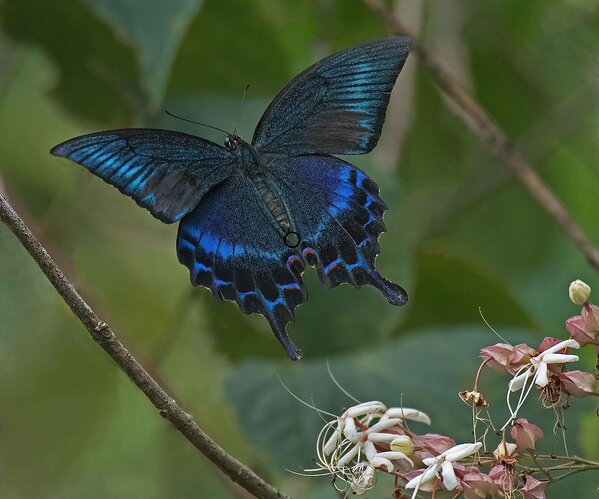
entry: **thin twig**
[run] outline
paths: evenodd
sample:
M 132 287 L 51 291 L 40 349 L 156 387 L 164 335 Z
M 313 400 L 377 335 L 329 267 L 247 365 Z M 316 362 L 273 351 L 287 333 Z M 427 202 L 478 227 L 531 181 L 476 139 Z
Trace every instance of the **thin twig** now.
M 108 325 L 97 317 L 94 312 L 78 293 L 42 245 L 33 234 L 4 197 L 0 194 L 0 218 L 14 234 L 29 253 L 72 311 L 87 329 L 93 339 L 126 374 L 145 395 L 164 418 L 171 422 L 197 449 L 215 464 L 234 481 L 259 498 L 286 499 L 290 497 L 281 493 L 246 466 L 230 455 L 206 434 L 197 424 L 191 415 L 186 413 L 161 387 L 144 369 L 119 340 Z
M 491 118 L 485 109 L 471 96 L 451 73 L 435 58 L 393 14 L 382 0 L 362 0 L 368 7 L 385 21 L 394 34 L 411 37 L 414 41 L 413 51 L 430 71 L 441 89 L 456 105 L 447 108 L 470 129 L 472 133 L 488 146 L 490 150 L 510 168 L 536 201 L 556 222 L 595 269 L 599 271 L 599 251 L 585 232 L 572 218 L 561 202 L 535 172 L 527 160 L 512 144 L 507 136 Z

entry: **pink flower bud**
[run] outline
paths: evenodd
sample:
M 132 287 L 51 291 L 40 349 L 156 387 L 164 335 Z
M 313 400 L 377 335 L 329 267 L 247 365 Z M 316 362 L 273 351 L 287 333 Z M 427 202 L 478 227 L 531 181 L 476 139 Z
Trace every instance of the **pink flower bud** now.
M 522 493 L 523 499 L 546 499 L 545 493 L 545 489 L 548 483 L 547 481 L 540 481 L 531 476 L 526 476 L 526 482 L 524 486 L 518 491 Z
M 572 338 L 576 340 L 582 347 L 588 344 L 594 343 L 598 342 L 596 333 L 590 332 L 585 329 L 585 321 L 581 315 L 577 315 L 570 318 L 566 321 L 566 327 Z
M 586 304 L 583 308 L 581 314 L 584 321 L 585 327 L 585 331 L 593 333 L 599 333 L 599 308 L 595 305 L 590 304 Z
M 599 396 L 599 392 L 597 390 L 597 380 L 592 373 L 581 371 L 569 371 L 567 372 L 559 373 L 558 375 L 565 391 L 575 397 L 582 398 L 591 395 Z
M 543 437 L 543 431 L 537 426 L 529 422 L 524 418 L 519 418 L 514 421 L 512 428 L 510 430 L 510 434 L 515 441 L 519 450 L 528 449 L 534 449 L 536 441 Z

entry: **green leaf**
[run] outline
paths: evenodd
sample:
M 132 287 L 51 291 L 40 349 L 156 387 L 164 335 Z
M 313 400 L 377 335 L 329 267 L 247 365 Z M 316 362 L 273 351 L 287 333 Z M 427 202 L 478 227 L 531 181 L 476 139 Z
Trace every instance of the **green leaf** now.
M 448 326 L 460 324 L 481 324 L 482 320 L 479 310 L 494 327 L 499 326 L 534 328 L 535 321 L 499 279 L 477 267 L 473 261 L 455 257 L 447 254 L 420 252 L 416 257 L 415 279 L 416 285 L 411 294 L 411 304 L 408 308 L 409 314 L 406 322 L 402 324 L 402 330 L 410 330 L 427 326 L 439 325 Z
M 168 88 L 168 94 L 170 98 L 186 97 L 205 90 L 214 93 L 234 93 L 240 103 L 244 87 L 250 82 L 254 91 L 260 92 L 267 88 L 270 92 L 275 92 L 288 77 L 286 69 L 288 65 L 286 54 L 278 42 L 279 35 L 263 10 L 256 7 L 255 1 L 237 0 L 230 0 L 226 2 L 211 1 L 206 4 L 190 25 L 174 65 Z
M 90 12 L 82 0 L 7 0 L 2 4 L 0 20 L 4 31 L 17 41 L 40 46 L 51 58 L 58 68 L 58 81 L 53 91 L 54 96 L 73 114 L 89 119 L 111 123 L 124 123 L 131 119 L 138 104 L 139 90 L 136 66 L 131 50 L 116 37 L 114 33 Z
M 161 105 L 173 62 L 177 55 L 180 44 L 204 0 L 173 0 L 166 2 L 159 0 L 86 0 L 87 4 L 113 27 L 116 33 L 133 47 L 138 59 L 144 88 L 148 96 L 148 113 L 155 114 Z
M 4 225 L 0 229 L 0 317 L 1 325 L 0 350 L 2 354 L 0 365 L 0 387 L 4 400 L 0 414 L 5 431 L 0 453 L 5 475 L 0 486 L 0 494 L 4 497 L 51 497 L 74 477 L 81 459 L 105 430 L 106 418 L 113 408 L 114 381 L 117 370 L 87 336 L 85 329 L 74 317 L 29 256 Z

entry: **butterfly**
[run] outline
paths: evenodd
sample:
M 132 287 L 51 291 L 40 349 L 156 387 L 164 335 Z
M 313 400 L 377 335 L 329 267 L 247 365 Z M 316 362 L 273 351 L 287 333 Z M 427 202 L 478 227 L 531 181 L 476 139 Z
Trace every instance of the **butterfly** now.
M 409 38 L 394 37 L 365 43 L 326 57 L 299 74 L 284 87 L 267 108 L 259 122 L 250 144 L 235 134 L 228 135 L 223 146 L 190 134 L 158 129 L 120 129 L 79 136 L 53 147 L 50 153 L 78 163 L 124 193 L 166 224 L 180 221 L 177 239 L 177 259 L 189 268 L 192 285 L 208 287 L 217 298 L 234 301 L 244 313 L 261 313 L 292 360 L 300 359 L 302 354 L 286 333 L 287 324 L 294 318 L 294 309 L 309 298 L 301 276 L 307 264 L 315 268 L 322 283 L 330 288 L 345 282 L 356 287 L 374 285 L 393 306 L 407 303 L 406 290 L 382 277 L 375 269 L 375 259 L 380 250 L 377 238 L 386 230 L 382 217 L 387 208 L 374 181 L 358 168 L 334 156 L 370 153 L 379 140 L 391 91 L 412 47 Z

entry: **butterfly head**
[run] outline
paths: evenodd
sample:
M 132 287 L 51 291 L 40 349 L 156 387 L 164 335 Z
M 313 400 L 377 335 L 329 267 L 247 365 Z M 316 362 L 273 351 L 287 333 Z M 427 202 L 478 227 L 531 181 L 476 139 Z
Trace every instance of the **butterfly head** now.
M 244 142 L 239 136 L 232 134 L 234 135 L 228 135 L 224 142 L 225 147 L 230 150 L 234 150 L 241 146 Z

